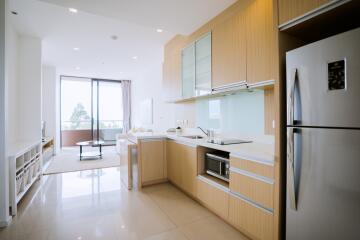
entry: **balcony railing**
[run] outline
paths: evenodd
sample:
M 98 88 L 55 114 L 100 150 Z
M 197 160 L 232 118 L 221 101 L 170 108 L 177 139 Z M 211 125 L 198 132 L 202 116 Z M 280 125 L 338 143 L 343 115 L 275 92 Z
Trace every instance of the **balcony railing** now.
M 91 129 L 91 120 L 82 120 L 80 121 L 62 121 L 61 128 L 63 130 L 78 130 Z M 123 120 L 100 120 L 99 123 L 99 129 L 115 129 L 121 128 L 122 130 L 123 124 Z M 98 127 L 97 126 L 97 122 L 95 119 L 94 124 L 94 128 Z
M 97 138 L 97 133 L 96 129 L 97 127 L 97 123 L 98 122 L 94 121 L 94 133 L 92 133 L 91 128 L 91 121 L 84 120 L 80 121 L 63 121 L 61 126 L 62 130 L 61 134 L 62 138 L 62 146 L 75 146 L 77 142 L 93 140 L 92 137 Z M 115 135 L 122 132 L 123 124 L 123 120 L 99 120 L 99 139 L 107 141 L 115 141 Z

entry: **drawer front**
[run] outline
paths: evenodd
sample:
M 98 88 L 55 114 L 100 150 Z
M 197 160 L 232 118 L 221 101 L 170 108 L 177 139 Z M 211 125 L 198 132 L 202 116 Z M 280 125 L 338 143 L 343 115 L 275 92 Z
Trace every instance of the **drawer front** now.
M 243 173 L 239 172 L 241 170 L 233 171 L 237 169 L 231 168 L 230 171 L 230 188 L 231 192 L 237 193 L 253 202 L 262 206 L 268 209 L 273 209 L 273 183 L 271 179 L 267 180 L 263 180 L 260 178 L 256 178 L 256 175 L 252 176 L 251 172 L 247 174 L 244 170 Z
M 273 240 L 273 214 L 265 210 L 255 206 L 248 202 L 242 199 L 232 195 L 229 195 L 229 219 L 230 223 L 238 229 L 246 234 L 253 239 L 264 240 Z
M 197 196 L 200 201 L 207 207 L 213 211 L 222 218 L 226 220 L 228 219 L 229 205 L 229 196 L 228 192 L 226 192 L 203 181 L 199 179 L 197 179 Z
M 261 163 L 256 161 L 248 160 L 239 158 L 231 157 L 230 160 L 230 166 L 233 167 L 237 168 L 250 172 L 269 178 L 274 178 L 274 168 L 272 164 L 265 163 Z

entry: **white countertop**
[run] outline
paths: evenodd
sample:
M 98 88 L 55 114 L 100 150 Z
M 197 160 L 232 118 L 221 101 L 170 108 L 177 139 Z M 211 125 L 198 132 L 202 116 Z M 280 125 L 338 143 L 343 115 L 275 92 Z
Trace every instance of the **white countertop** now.
M 231 156 L 249 160 L 256 161 L 267 164 L 273 165 L 274 161 L 274 152 L 275 148 L 273 144 L 254 140 L 253 142 L 249 143 L 234 144 L 228 145 L 223 145 L 208 143 L 205 138 L 201 139 L 192 139 L 181 136 L 177 136 L 176 134 L 162 133 L 144 132 L 139 133 L 134 133 L 130 134 L 130 138 L 137 142 L 138 140 L 151 139 L 157 139 L 166 138 L 185 143 L 190 145 L 197 146 L 201 146 L 219 150 L 229 152 Z M 250 136 L 245 138 L 247 141 L 248 139 L 252 140 Z

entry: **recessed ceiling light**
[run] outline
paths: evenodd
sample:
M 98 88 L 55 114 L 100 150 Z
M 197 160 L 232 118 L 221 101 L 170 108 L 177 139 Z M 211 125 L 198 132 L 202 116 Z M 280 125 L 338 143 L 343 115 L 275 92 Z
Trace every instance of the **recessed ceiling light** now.
M 137 56 L 133 56 L 132 58 L 133 60 L 137 60 L 139 58 Z
M 75 51 L 79 51 L 81 49 L 77 47 L 74 47 L 73 50 Z
M 158 29 L 156 30 L 158 33 L 162 33 L 163 31 L 163 29 Z
M 69 11 L 72 13 L 77 13 L 79 11 L 77 9 L 73 8 L 69 8 Z
M 80 70 L 80 67 L 75 67 L 76 70 Z

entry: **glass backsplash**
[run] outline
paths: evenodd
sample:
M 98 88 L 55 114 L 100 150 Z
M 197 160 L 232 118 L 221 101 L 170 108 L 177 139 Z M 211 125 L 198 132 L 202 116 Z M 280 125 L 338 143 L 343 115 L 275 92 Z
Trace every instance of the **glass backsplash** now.
M 208 99 L 200 99 L 196 101 L 196 125 L 208 129 L 213 129 L 225 134 L 264 134 L 264 90 L 255 90 L 253 91 L 239 92 L 235 94 Z

